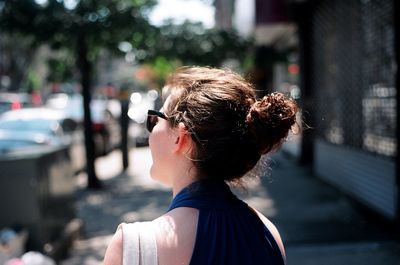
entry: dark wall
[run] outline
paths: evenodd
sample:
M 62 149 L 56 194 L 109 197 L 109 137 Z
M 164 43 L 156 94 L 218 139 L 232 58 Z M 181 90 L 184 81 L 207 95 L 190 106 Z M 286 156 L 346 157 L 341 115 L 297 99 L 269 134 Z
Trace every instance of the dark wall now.
M 261 24 L 267 23 L 286 22 L 288 21 L 288 7 L 285 0 L 256 0 L 256 25 Z

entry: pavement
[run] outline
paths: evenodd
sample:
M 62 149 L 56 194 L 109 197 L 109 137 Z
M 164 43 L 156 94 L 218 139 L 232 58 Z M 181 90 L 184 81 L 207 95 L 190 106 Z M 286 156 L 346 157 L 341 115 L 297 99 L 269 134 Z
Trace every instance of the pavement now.
M 307 265 L 354 264 L 382 264 L 389 265 L 400 264 L 400 248 L 399 235 L 395 232 L 394 225 L 380 218 L 338 190 L 312 175 L 309 169 L 299 166 L 294 158 L 283 152 L 279 152 L 263 160 L 258 169 L 264 176 L 258 179 L 249 180 L 246 184 L 246 189 L 235 189 L 236 194 L 271 219 L 280 232 L 286 248 L 287 264 Z M 62 265 L 93 264 L 101 264 L 107 246 L 118 224 L 122 222 L 129 222 L 151 220 L 164 213 L 171 201 L 171 193 L 169 189 L 153 181 L 149 176 L 149 168 L 151 164 L 149 149 L 145 147 L 130 149 L 130 167 L 122 173 L 122 159 L 119 151 L 115 151 L 96 161 L 96 170 L 105 187 L 99 191 L 85 190 L 85 177 L 83 173 L 77 176 L 77 216 L 85 223 L 81 238 L 75 242 L 68 258 L 61 262 Z

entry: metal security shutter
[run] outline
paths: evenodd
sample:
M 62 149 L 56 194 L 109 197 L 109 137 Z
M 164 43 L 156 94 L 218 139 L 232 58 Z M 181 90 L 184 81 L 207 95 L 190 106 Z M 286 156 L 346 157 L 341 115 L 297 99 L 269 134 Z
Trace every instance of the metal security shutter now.
M 321 178 L 342 190 L 369 207 L 390 219 L 396 219 L 397 198 L 398 194 L 396 186 L 395 173 L 395 164 L 385 159 L 354 149 L 330 144 L 325 141 L 317 141 L 315 152 L 315 170 Z
M 396 132 L 396 107 L 394 25 L 393 2 L 374 0 L 336 1 L 322 0 L 315 3 L 312 21 L 312 90 L 315 91 L 316 121 L 315 127 L 317 138 L 315 149 L 315 173 L 389 218 L 394 218 L 396 214 L 398 188 L 395 181 Z

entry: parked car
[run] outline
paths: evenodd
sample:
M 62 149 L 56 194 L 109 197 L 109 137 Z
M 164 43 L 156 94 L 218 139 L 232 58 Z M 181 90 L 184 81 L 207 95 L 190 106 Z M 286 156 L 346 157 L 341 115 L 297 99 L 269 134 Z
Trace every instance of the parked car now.
M 23 151 L 27 151 L 34 150 L 41 146 L 46 146 L 46 135 L 40 134 L 31 135 L 24 132 L 16 132 L 8 130 L 0 130 L 0 155 L 2 155 L 14 153 L 18 153 Z
M 65 116 L 74 120 L 77 124 L 81 124 L 83 122 L 83 118 L 82 95 L 78 94 L 54 93 L 47 97 L 45 104 L 46 107 L 56 110 L 61 111 Z
M 26 148 L 33 149 L 41 146 L 52 147 L 57 147 L 68 146 L 73 167 L 75 171 L 79 171 L 83 169 L 85 165 L 85 157 L 82 131 L 78 128 L 76 123 L 61 112 L 46 108 L 25 108 L 6 112 L 0 115 L 0 153 L 5 154 L 15 152 Z
M 91 115 L 93 126 L 93 139 L 95 143 L 96 155 L 98 156 L 105 155 L 115 148 L 119 147 L 121 136 L 118 118 L 120 107 L 117 101 L 108 101 L 104 96 L 95 95 L 91 101 Z M 83 97 L 79 94 L 74 94 L 70 95 L 63 93 L 59 93 L 49 96 L 45 104 L 49 108 L 60 110 L 68 117 L 74 120 L 83 128 L 84 115 L 83 106 Z
M 19 93 L 1 92 L 0 95 L 0 114 L 10 110 L 14 110 L 32 106 L 32 103 L 30 95 L 26 93 Z

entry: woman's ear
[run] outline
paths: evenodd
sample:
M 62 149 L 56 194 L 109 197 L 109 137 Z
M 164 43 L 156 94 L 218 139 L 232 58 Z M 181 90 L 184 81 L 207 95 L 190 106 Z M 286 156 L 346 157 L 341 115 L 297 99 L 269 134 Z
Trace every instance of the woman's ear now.
M 175 141 L 175 145 L 174 152 L 179 153 L 184 153 L 186 154 L 191 147 L 192 141 L 192 140 L 185 125 L 181 122 L 180 122 L 177 127 L 177 132 Z

